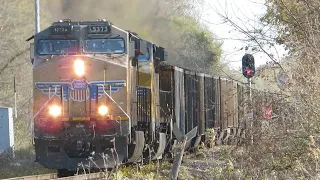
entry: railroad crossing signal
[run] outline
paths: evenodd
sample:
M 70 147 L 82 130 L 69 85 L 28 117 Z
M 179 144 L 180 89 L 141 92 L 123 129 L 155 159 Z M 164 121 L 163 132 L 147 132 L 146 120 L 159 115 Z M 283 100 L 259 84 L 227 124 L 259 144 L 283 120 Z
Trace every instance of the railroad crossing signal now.
M 253 55 L 249 54 L 245 54 L 242 59 L 242 71 L 243 75 L 247 78 L 252 78 L 255 74 L 255 66 L 254 59 Z

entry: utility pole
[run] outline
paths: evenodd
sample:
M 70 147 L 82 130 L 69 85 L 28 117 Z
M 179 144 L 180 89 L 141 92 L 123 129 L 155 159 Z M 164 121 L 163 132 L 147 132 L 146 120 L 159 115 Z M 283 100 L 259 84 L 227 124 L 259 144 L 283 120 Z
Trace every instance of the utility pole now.
M 35 34 L 39 33 L 40 31 L 40 0 L 35 0 Z

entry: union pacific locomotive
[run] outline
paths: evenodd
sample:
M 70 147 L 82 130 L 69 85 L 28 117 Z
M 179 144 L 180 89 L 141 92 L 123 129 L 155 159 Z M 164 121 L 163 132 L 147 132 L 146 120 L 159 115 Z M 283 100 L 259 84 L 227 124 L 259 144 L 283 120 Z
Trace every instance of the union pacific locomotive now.
M 218 139 L 222 141 L 229 136 L 241 136 L 244 119 L 243 108 L 240 104 L 244 98 L 243 87 L 233 81 L 170 65 L 167 61 L 170 57 L 164 48 L 140 38 L 136 33 L 118 28 L 110 22 L 105 20 L 74 22 L 70 20 L 62 20 L 54 23 L 34 36 L 34 41 L 31 45 L 31 61 L 33 65 L 33 81 L 34 143 L 37 161 L 46 168 L 57 169 L 60 175 L 78 168 L 111 168 L 121 164 L 160 159 L 172 151 L 172 145 L 187 135 L 186 150 L 198 146 L 201 141 L 206 141 L 205 133 L 207 129 L 217 129 Z

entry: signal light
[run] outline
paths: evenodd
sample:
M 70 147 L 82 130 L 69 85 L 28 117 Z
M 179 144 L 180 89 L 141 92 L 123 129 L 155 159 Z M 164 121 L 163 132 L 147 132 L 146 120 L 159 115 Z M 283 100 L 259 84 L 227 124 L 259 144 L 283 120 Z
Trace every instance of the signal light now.
M 74 68 L 75 74 L 79 76 L 83 76 L 85 71 L 85 67 L 84 62 L 83 60 L 78 59 L 74 61 Z
M 53 105 L 49 107 L 49 114 L 54 117 L 56 117 L 60 115 L 61 115 L 61 107 L 57 105 Z
M 252 78 L 255 74 L 255 66 L 254 59 L 253 55 L 249 54 L 245 54 L 242 59 L 242 71 L 243 75 L 247 78 Z
M 103 116 L 105 116 L 108 112 L 108 107 L 104 105 L 101 105 L 98 109 L 98 113 Z

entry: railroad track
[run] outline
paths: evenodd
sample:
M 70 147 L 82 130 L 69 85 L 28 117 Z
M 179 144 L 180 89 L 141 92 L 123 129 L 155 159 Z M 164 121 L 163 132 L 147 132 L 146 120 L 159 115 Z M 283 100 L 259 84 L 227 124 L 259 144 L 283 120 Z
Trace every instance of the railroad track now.
M 66 180 L 96 180 L 103 179 L 105 174 L 102 172 L 97 172 L 99 173 L 84 174 L 73 176 L 66 177 L 60 178 L 57 177 L 57 174 L 54 173 L 50 174 L 35 175 L 29 176 L 18 177 L 6 179 L 3 180 L 49 180 L 53 179 Z

